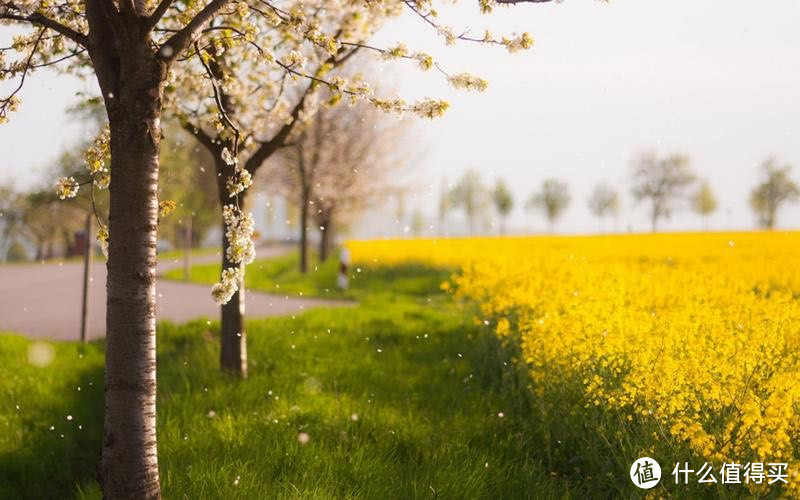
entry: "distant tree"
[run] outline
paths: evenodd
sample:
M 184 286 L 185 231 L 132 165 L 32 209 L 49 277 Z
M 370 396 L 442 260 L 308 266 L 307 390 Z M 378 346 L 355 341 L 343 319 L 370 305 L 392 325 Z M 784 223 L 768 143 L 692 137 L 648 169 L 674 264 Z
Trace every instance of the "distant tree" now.
M 406 226 L 405 221 L 407 216 L 406 203 L 405 199 L 406 195 L 405 188 L 398 186 L 393 191 L 392 197 L 395 202 L 395 221 L 401 232 L 403 231 Z
M 69 253 L 73 233 L 82 227 L 86 212 L 76 205 L 62 203 L 56 194 L 49 188 L 28 193 L 25 197 L 22 221 L 24 225 L 24 233 L 35 248 L 35 258 L 39 260 L 51 258 L 59 254 L 64 255 Z
M 50 184 L 33 190 L 27 194 L 26 207 L 26 231 L 29 239 L 37 250 L 37 259 L 53 257 L 57 254 L 68 256 L 79 250 L 74 248 L 74 231 L 83 230 L 85 218 L 88 213 L 107 213 L 109 194 L 107 189 L 99 190 L 83 189 L 77 192 L 74 198 L 64 207 L 56 207 L 60 200 L 54 193 Z M 93 141 L 80 140 L 65 149 L 48 169 L 48 178 L 79 178 L 85 170 Z M 94 117 L 98 107 L 90 104 L 82 108 L 84 116 L 74 109 L 69 112 L 92 133 L 99 133 L 100 127 Z M 48 247 L 45 252 L 46 256 L 42 256 L 41 238 L 48 234 L 53 236 L 46 236 L 49 240 Z
M 608 215 L 617 216 L 620 206 L 619 193 L 606 183 L 600 183 L 595 187 L 587 201 L 587 204 L 590 210 L 598 219 L 600 225 L 604 217 Z
M 468 169 L 450 192 L 450 201 L 453 207 L 460 208 L 464 210 L 468 222 L 470 234 L 474 234 L 475 224 L 485 211 L 487 207 L 489 194 L 487 189 L 483 184 L 480 175 L 476 169 Z
M 538 209 L 542 211 L 547 218 L 550 232 L 554 229 L 555 223 L 568 206 L 571 200 L 568 185 L 561 181 L 554 179 L 546 179 L 542 184 L 540 190 L 532 195 L 527 204 L 529 208 Z
M 442 180 L 439 197 L 438 210 L 439 232 L 442 233 L 445 227 L 447 216 L 451 207 L 451 195 L 446 178 L 442 178 Z
M 14 244 L 19 244 L 18 237 L 21 236 L 23 229 L 23 221 L 25 204 L 23 195 L 11 184 L 0 185 L 0 262 L 6 262 L 9 258 L 9 254 L 11 249 Z
M 650 215 L 652 231 L 656 232 L 658 220 L 663 217 L 669 217 L 674 208 L 675 201 L 681 197 L 686 189 L 694 182 L 695 178 L 690 168 L 690 160 L 686 155 L 674 154 L 660 158 L 653 152 L 642 153 L 634 162 L 632 175 L 633 181 L 632 193 L 637 201 L 647 200 L 650 204 Z
M 6 253 L 6 262 L 16 262 L 27 261 L 29 257 L 28 253 L 25 247 L 17 240 L 13 240 L 10 245 Z
M 709 215 L 716 211 L 718 204 L 713 192 L 708 181 L 704 180 L 696 192 L 692 195 L 691 200 L 692 209 L 702 217 L 704 229 L 707 229 L 707 219 Z
M 506 223 L 508 216 L 513 208 L 514 204 L 513 200 L 513 196 L 503 181 L 499 179 L 496 184 L 494 189 L 492 192 L 492 201 L 496 210 L 500 217 L 501 221 L 500 230 L 502 234 L 506 234 Z
M 761 164 L 762 180 L 751 192 L 750 199 L 750 205 L 758 218 L 758 222 L 761 227 L 771 229 L 775 226 L 777 214 L 782 205 L 788 202 L 796 201 L 800 195 L 800 188 L 790 177 L 791 165 L 781 165 L 773 158 L 769 158 Z
M 411 217 L 411 221 L 409 229 L 412 235 L 416 236 L 420 236 L 424 232 L 425 228 L 425 219 L 419 207 L 415 207 Z
M 304 273 L 308 266 L 308 232 L 312 221 L 320 230 L 319 259 L 325 261 L 333 244 L 335 231 L 347 223 L 346 219 L 374 204 L 389 193 L 398 194 L 398 186 L 392 182 L 388 174 L 404 165 L 406 151 L 399 147 L 407 130 L 408 122 L 392 119 L 366 106 L 338 107 L 320 110 L 309 125 L 298 130 L 291 138 L 291 145 L 281 151 L 278 162 L 274 162 L 267 171 L 277 183 L 277 187 L 294 199 L 299 210 L 300 230 L 300 269 Z
M 175 201 L 175 209 L 169 216 L 160 218 L 159 225 L 160 233 L 175 248 L 182 247 L 186 233 L 185 228 L 190 218 L 192 235 L 191 246 L 196 246 L 203 240 L 212 228 L 221 224 L 221 218 L 218 211 L 214 210 L 218 200 L 215 160 L 205 149 L 198 146 L 194 138 L 175 126 L 170 126 L 165 140 L 162 144 L 160 155 L 161 171 L 159 177 L 159 199 Z

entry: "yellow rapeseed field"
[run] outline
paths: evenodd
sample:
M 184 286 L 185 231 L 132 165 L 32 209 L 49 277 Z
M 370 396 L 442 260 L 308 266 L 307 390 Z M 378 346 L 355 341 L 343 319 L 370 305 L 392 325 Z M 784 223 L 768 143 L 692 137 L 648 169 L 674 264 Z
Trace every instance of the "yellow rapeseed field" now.
M 588 237 L 531 237 L 409 240 L 349 242 L 355 263 L 386 265 L 413 262 L 459 269 L 444 287 L 453 289 L 455 295 L 478 303 L 482 322 L 487 320 L 501 337 L 519 341 L 536 392 L 568 379 L 582 386 L 584 404 L 618 411 L 624 420 L 650 420 L 660 430 L 653 438 L 688 446 L 698 457 L 712 463 L 787 462 L 790 479 L 785 492 L 798 497 L 800 464 L 800 408 L 800 232 L 627 235 Z M 751 484 L 751 490 L 768 488 Z

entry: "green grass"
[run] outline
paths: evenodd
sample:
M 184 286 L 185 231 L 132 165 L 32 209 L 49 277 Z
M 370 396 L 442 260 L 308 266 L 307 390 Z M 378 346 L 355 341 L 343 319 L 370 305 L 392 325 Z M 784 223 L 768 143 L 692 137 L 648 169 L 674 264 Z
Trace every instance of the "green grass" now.
M 158 258 L 163 261 L 169 260 L 182 259 L 185 251 L 182 249 L 177 249 L 158 252 Z M 204 247 L 200 248 L 193 248 L 191 251 L 191 256 L 195 257 L 215 254 L 219 252 L 219 247 Z
M 96 343 L 83 346 L 77 343 L 35 343 L 18 336 L 3 333 L 0 337 L 0 498 L 69 498 L 77 485 L 91 480 L 97 459 L 102 431 L 103 364 L 102 346 Z M 39 351 L 49 352 L 54 357 L 46 367 L 35 366 L 28 361 L 30 355 Z
M 358 308 L 315 309 L 298 316 L 248 322 L 249 380 L 237 381 L 218 372 L 218 324 L 203 320 L 180 326 L 161 323 L 158 332 L 158 430 L 161 477 L 165 498 L 377 498 L 559 498 L 574 490 L 577 498 L 589 491 L 550 474 L 542 465 L 541 441 L 532 426 L 530 398 L 507 365 L 508 356 L 485 326 L 472 324 L 468 315 L 437 290 L 444 271 L 407 268 L 356 271 L 352 293 L 361 300 Z M 100 497 L 94 474 L 101 444 L 103 344 L 55 343 L 53 363 L 41 368 L 27 362 L 32 343 L 14 335 L 0 337 L 0 498 Z M 324 280 L 310 277 L 304 287 L 301 278 L 294 281 L 295 289 L 319 294 Z M 299 442 L 300 432 L 310 436 L 307 444 Z M 288 270 L 280 279 L 291 282 Z
M 160 468 L 164 498 L 312 498 L 414 499 L 643 498 L 627 477 L 631 461 L 646 454 L 662 462 L 662 482 L 652 493 L 679 498 L 742 498 L 746 491 L 740 487 L 674 486 L 670 473 L 676 460 L 698 468 L 704 463 L 683 446 L 653 436 L 664 432 L 643 421 L 628 422 L 620 414 L 586 403 L 579 380 L 568 380 L 542 388 L 531 384 L 513 343 L 499 343 L 490 326 L 472 320 L 473 315 L 437 289 L 448 271 L 411 267 L 353 269 L 352 289 L 342 296 L 359 299 L 356 307 L 311 310 L 301 315 L 248 322 L 249 379 L 241 382 L 218 372 L 218 323 L 202 320 L 179 326 L 163 322 L 158 329 L 158 432 Z M 101 443 L 103 400 L 103 342 L 39 344 L 11 334 L 0 335 L 0 498 L 101 498 L 95 475 Z M 335 265 L 326 264 L 304 277 L 294 271 L 295 255 L 259 262 L 251 274 L 252 285 L 324 296 Z M 45 366 L 32 365 L 30 356 L 44 345 L 52 347 L 53 360 Z M 300 433 L 308 434 L 308 443 L 300 443 Z
M 386 298 L 397 296 L 425 296 L 438 291 L 439 285 L 451 275 L 452 271 L 445 269 L 433 269 L 419 265 L 408 265 L 393 267 L 362 268 L 358 266 L 352 266 L 350 270 L 350 290 L 342 291 L 337 288 L 338 261 L 333 257 L 320 264 L 312 253 L 308 270 L 306 274 L 299 272 L 299 254 L 294 252 L 285 256 L 257 260 L 247 267 L 246 278 L 246 285 L 249 289 L 275 293 L 329 298 L 358 299 L 372 298 L 379 296 Z M 221 266 L 217 263 L 194 266 L 190 269 L 190 280 L 197 283 L 212 284 L 219 280 Z M 183 280 L 183 269 L 174 269 L 163 274 L 166 279 Z

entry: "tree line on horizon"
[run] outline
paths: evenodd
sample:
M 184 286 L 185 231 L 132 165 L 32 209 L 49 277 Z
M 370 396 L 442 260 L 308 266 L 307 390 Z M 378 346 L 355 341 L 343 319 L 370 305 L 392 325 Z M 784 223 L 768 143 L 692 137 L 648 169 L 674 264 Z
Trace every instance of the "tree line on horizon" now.
M 631 164 L 629 191 L 636 203 L 646 205 L 652 232 L 657 232 L 659 221 L 669 218 L 679 207 L 679 202 L 688 202 L 689 208 L 703 219 L 703 228 L 708 229 L 707 218 L 718 209 L 718 201 L 710 182 L 697 176 L 692 169 L 688 155 L 674 154 L 659 157 L 654 151 L 638 154 Z M 443 179 L 438 202 L 438 219 L 440 228 L 444 228 L 449 212 L 460 209 L 466 218 L 470 235 L 480 226 L 485 226 L 487 216 L 491 211 L 498 219 L 498 232 L 506 235 L 508 218 L 518 203 L 503 179 L 498 178 L 492 187 L 485 185 L 477 169 L 469 169 L 451 186 Z M 750 191 L 748 202 L 760 228 L 774 229 L 781 208 L 800 199 L 800 188 L 791 176 L 792 167 L 770 156 L 759 165 L 759 181 Z M 522 205 L 526 212 L 538 212 L 547 220 L 549 232 L 553 232 L 557 223 L 573 200 L 567 181 L 547 177 Z M 608 182 L 597 183 L 586 200 L 586 206 L 597 219 L 601 227 L 605 218 L 618 218 L 621 208 L 621 191 Z

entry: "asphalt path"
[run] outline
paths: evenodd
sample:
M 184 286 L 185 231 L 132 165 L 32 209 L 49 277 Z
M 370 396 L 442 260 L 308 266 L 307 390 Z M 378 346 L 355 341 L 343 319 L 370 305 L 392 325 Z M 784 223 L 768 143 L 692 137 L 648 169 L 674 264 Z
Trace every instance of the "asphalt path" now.
M 83 266 L 82 260 L 70 260 L 62 262 L 32 263 L 0 266 L 0 332 L 13 332 L 33 338 L 57 340 L 79 340 Z M 156 287 L 158 320 L 168 320 L 179 323 L 203 317 L 216 320 L 219 316 L 219 308 L 211 297 L 209 285 L 187 283 L 159 278 Z M 262 293 L 248 290 L 246 294 L 246 313 L 250 318 L 274 316 L 298 313 L 311 308 L 350 305 L 348 302 Z M 106 274 L 105 261 L 98 257 L 93 263 L 90 281 L 88 334 L 90 339 L 105 336 L 106 288 Z M 259 258 L 279 256 L 292 250 L 286 246 L 261 247 L 257 252 Z M 158 274 L 183 266 L 182 259 L 158 262 Z M 215 254 L 192 257 L 192 265 L 215 262 L 221 258 Z

